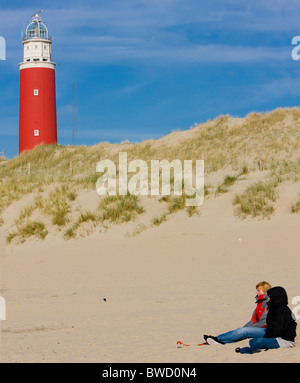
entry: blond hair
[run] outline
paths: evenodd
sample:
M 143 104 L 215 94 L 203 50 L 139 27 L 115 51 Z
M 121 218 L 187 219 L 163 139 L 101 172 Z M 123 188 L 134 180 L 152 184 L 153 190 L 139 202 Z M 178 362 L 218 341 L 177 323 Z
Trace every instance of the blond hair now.
M 260 287 L 262 288 L 265 293 L 272 287 L 269 283 L 265 281 L 263 281 L 259 282 L 256 286 L 256 290 L 257 289 Z

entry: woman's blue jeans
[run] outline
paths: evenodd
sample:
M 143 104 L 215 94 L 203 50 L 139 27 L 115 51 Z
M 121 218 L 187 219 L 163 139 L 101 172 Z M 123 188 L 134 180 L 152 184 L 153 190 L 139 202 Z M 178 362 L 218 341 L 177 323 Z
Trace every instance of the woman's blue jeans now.
M 265 335 L 266 329 L 267 328 L 253 327 L 242 327 L 219 335 L 218 334 L 217 338 L 224 343 L 231 343 L 239 341 L 244 339 L 251 338 L 261 338 Z
M 249 346 L 251 347 L 245 347 L 241 348 L 240 353 L 245 354 L 251 354 L 260 350 L 275 349 L 279 348 L 280 346 L 276 339 L 277 338 L 254 338 L 249 341 Z

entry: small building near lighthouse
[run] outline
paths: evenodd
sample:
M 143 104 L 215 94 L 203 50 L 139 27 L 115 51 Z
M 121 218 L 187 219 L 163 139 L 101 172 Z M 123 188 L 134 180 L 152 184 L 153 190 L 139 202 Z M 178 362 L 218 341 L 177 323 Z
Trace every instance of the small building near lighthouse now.
M 55 63 L 51 61 L 51 53 L 52 37 L 50 37 L 46 25 L 42 22 L 39 12 L 32 16 L 32 20 L 28 25 L 22 40 L 24 48 L 24 53 L 23 62 L 19 63 L 20 73 L 19 117 L 19 154 L 26 150 L 30 150 L 40 144 L 52 144 L 57 143 L 57 126 L 56 103 Z

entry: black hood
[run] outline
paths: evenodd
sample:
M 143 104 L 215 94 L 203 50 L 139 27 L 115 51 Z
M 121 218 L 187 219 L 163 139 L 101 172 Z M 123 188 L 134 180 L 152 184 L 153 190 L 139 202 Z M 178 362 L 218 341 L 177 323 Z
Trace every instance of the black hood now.
M 267 294 L 270 298 L 270 302 L 269 300 L 268 305 L 269 309 L 270 309 L 281 306 L 287 306 L 288 304 L 288 299 L 287 294 L 284 288 L 279 286 L 277 286 L 272 288 L 267 291 Z

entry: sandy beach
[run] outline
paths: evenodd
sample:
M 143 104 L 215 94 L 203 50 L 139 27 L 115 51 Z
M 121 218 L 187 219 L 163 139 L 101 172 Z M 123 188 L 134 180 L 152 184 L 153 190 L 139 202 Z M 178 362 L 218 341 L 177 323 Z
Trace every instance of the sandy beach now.
M 299 24 L 300 2 L 268 1 L 117 1 L 29 2 L 2 0 L 0 30 L 0 362 L 10 379 L 12 370 L 20 372 L 20 380 L 44 377 L 53 380 L 78 378 L 76 369 L 96 368 L 95 381 L 112 376 L 103 376 L 100 365 L 131 364 L 199 365 L 197 379 L 216 379 L 216 372 L 240 379 L 245 379 L 247 372 L 235 373 L 246 364 L 252 379 L 269 375 L 265 363 L 298 367 L 300 360 L 300 167 L 300 37 Z M 249 345 L 249 339 L 229 344 L 208 344 L 213 338 L 249 323 L 251 319 L 269 327 L 267 347 L 282 346 L 277 349 L 255 351 L 257 347 L 266 347 L 259 339 L 250 350 L 236 350 Z M 283 289 L 275 289 L 264 297 L 264 280 L 273 287 L 280 286 L 287 291 L 289 307 L 297 321 L 296 336 Z M 50 375 L 56 369 L 70 369 L 70 373 Z M 269 322 L 265 320 L 267 302 L 270 309 Z M 258 374 L 255 364 L 260 364 L 263 374 Z M 225 374 L 218 364 L 226 364 Z M 88 380 L 85 371 L 81 382 Z
M 157 227 L 149 225 L 151 217 L 156 214 L 157 201 L 152 197 L 141 197 L 142 204 L 147 207 L 145 213 L 138 216 L 134 221 L 117 225 L 104 232 L 96 231 L 84 238 L 67 241 L 56 235 L 50 233 L 44 241 L 32 239 L 23 244 L 7 244 L 2 248 L 1 295 L 5 297 L 7 306 L 7 320 L 1 322 L 1 362 L 8 362 L 169 362 L 211 363 L 216 362 L 259 362 L 300 362 L 300 348 L 270 350 L 253 355 L 241 355 L 234 352 L 236 344 L 221 346 L 197 346 L 205 333 L 214 335 L 242 326 L 248 321 L 255 306 L 255 284 L 262 280 L 268 280 L 273 286 L 281 285 L 287 289 L 290 309 L 297 307 L 291 305 L 292 297 L 300 296 L 299 283 L 300 258 L 299 233 L 299 215 L 290 213 L 290 203 L 297 197 L 299 190 L 297 183 L 284 183 L 280 185 L 276 213 L 269 219 L 239 219 L 233 212 L 232 200 L 234 195 L 248 185 L 258 180 L 262 173 L 258 171 L 236 182 L 229 192 L 219 196 L 206 198 L 198 213 L 189 218 L 184 210 L 169 216 L 166 221 Z M 3 218 L 14 217 L 14 204 Z M 189 347 L 177 347 L 178 340 L 192 345 Z M 83 194 L 82 199 L 93 203 L 91 198 Z M 243 340 L 238 346 L 248 345 L 248 340 Z M 144 230 L 137 232 L 141 224 Z M 298 346 L 299 335 L 295 341 Z

